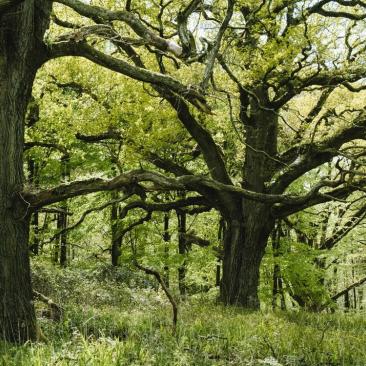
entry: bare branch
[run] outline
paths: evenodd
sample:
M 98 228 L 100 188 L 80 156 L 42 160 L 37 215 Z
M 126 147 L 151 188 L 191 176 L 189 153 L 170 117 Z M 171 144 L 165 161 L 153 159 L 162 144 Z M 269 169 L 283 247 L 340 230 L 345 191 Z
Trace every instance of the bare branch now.
M 228 0 L 227 12 L 225 18 L 221 24 L 217 35 L 211 50 L 210 51 L 207 58 L 203 79 L 201 83 L 200 87 L 203 92 L 207 89 L 210 78 L 211 78 L 214 66 L 221 44 L 222 39 L 232 17 L 234 8 L 235 0 Z
M 161 286 L 168 299 L 172 306 L 173 312 L 173 321 L 172 319 L 173 325 L 172 330 L 174 335 L 176 332 L 176 330 L 178 318 L 178 305 L 170 291 L 166 285 L 163 279 L 163 278 L 159 272 L 153 269 L 143 266 L 137 262 L 136 256 L 134 259 L 134 263 L 137 268 L 143 271 L 147 274 L 149 275 L 153 275 Z
M 277 218 L 283 218 L 301 211 L 305 209 L 319 204 L 338 200 L 342 200 L 342 202 L 350 195 L 355 192 L 362 190 L 366 183 L 366 179 L 361 179 L 359 181 L 344 185 L 342 187 L 338 188 L 318 194 L 312 196 L 306 201 L 301 202 L 297 203 L 283 204 L 274 205 L 272 209 L 272 214 Z
M 98 207 L 94 207 L 85 211 L 81 216 L 78 221 L 77 221 L 73 224 L 59 231 L 55 234 L 49 239 L 48 238 L 47 243 L 49 243 L 56 239 L 63 234 L 72 230 L 81 225 L 89 214 L 93 213 L 97 211 L 101 211 L 110 206 L 114 204 L 122 202 L 129 198 L 132 195 L 128 195 L 117 199 L 111 200 Z

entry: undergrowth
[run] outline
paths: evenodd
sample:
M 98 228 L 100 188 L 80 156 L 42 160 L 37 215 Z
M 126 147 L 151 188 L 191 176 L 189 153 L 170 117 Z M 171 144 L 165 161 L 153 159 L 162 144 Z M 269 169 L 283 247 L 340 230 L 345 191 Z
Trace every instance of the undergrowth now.
M 58 365 L 195 365 L 282 365 L 307 366 L 366 365 L 366 320 L 363 314 L 348 313 L 320 314 L 300 312 L 247 312 L 238 308 L 226 307 L 216 304 L 214 292 L 194 296 L 180 303 L 179 323 L 176 334 L 172 335 L 171 322 L 171 309 L 163 294 L 155 289 L 148 279 L 138 275 L 132 280 L 134 276 L 132 272 L 101 267 L 81 270 L 71 269 L 62 271 L 42 265 L 34 266 L 34 283 L 38 290 L 42 290 L 59 302 L 65 310 L 63 320 L 58 323 L 40 316 L 39 324 L 48 342 L 44 343 L 31 343 L 21 346 L 0 344 L 0 365 L 25 365 L 29 366 Z M 37 304 L 37 312 L 41 314 L 43 304 Z

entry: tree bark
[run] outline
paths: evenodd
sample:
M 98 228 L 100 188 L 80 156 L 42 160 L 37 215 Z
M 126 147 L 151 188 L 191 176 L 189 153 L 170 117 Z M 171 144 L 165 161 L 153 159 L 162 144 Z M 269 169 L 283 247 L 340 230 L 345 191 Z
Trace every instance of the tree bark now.
M 258 294 L 259 281 L 260 277 L 260 266 L 265 250 L 270 233 L 274 225 L 273 221 L 269 216 L 269 209 L 265 205 L 247 201 L 246 214 L 239 211 L 235 218 L 227 220 L 224 241 L 223 275 L 221 283 L 221 299 L 225 304 L 241 306 L 252 309 L 259 309 L 260 305 Z
M 168 289 L 170 285 L 169 266 L 169 253 L 170 235 L 169 231 L 170 217 L 169 212 L 165 212 L 167 213 L 164 213 L 164 231 L 163 235 L 164 245 L 164 262 L 165 260 L 164 269 L 164 281 Z
M 31 225 L 33 229 L 33 235 L 32 240 L 30 244 L 30 249 L 33 253 L 34 255 L 38 255 L 39 253 L 39 243 L 40 245 L 39 234 L 40 230 L 39 229 L 39 213 L 37 209 L 33 214 L 32 216 Z M 38 165 L 33 158 L 29 157 L 28 159 L 29 181 L 29 182 L 33 187 L 38 188 L 39 184 L 38 169 Z
M 187 262 L 186 257 L 187 253 L 187 249 L 185 236 L 186 232 L 186 213 L 182 211 L 177 210 L 178 228 L 178 253 L 184 257 L 182 263 L 178 269 L 178 280 L 180 295 L 184 297 L 186 294 L 186 280 L 185 282 L 187 267 Z
M 60 256 L 59 260 L 60 264 L 63 268 L 67 266 L 68 257 L 68 253 L 67 249 L 68 249 L 67 231 L 64 230 L 67 228 L 67 211 L 68 207 L 67 205 L 67 201 L 62 201 L 60 207 L 64 212 L 58 214 L 58 221 L 57 230 L 62 232 L 61 233 L 57 239 L 58 241 L 59 239 Z
M 114 266 L 118 266 L 119 264 L 119 258 L 121 254 L 122 237 L 119 233 L 118 226 L 118 220 L 120 216 L 119 207 L 119 203 L 114 203 L 111 207 L 111 214 L 110 218 L 111 222 L 111 257 L 112 265 Z M 112 199 L 118 199 L 118 192 L 113 191 L 111 195 Z
M 234 198 L 229 209 L 222 213 L 226 221 L 226 228 L 224 238 L 223 274 L 220 291 L 222 301 L 227 304 L 240 306 L 251 309 L 259 309 L 260 305 L 258 293 L 260 274 L 260 266 L 270 234 L 274 227 L 275 221 L 271 214 L 271 205 L 242 198 L 241 202 Z M 267 193 L 266 183 L 270 181 L 274 171 L 275 162 L 271 157 L 277 154 L 277 116 L 270 111 L 266 111 L 259 106 L 259 99 L 248 100 L 241 90 L 241 113 L 240 117 L 246 129 L 245 141 L 246 145 L 243 169 L 243 178 L 242 187 L 258 193 Z M 257 94 L 262 100 L 262 104 L 266 103 L 267 96 L 265 91 L 258 89 Z
M 32 301 L 32 295 L 28 243 L 30 220 L 27 202 L 23 198 L 20 193 L 23 188 L 23 158 L 24 136 L 24 120 L 33 82 L 40 60 L 38 40 L 43 38 L 43 32 L 49 25 L 39 19 L 39 9 L 35 10 L 34 1 L 29 0 L 0 15 L 0 339 L 12 342 L 23 342 L 37 337 L 36 317 Z M 50 10 L 50 5 L 46 6 L 42 16 Z

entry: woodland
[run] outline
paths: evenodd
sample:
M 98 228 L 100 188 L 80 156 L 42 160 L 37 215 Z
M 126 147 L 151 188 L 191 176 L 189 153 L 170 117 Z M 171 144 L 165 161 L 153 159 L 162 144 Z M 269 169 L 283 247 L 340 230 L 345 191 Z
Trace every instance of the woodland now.
M 366 1 L 356 0 L 0 0 L 0 365 L 366 365 L 366 194 Z

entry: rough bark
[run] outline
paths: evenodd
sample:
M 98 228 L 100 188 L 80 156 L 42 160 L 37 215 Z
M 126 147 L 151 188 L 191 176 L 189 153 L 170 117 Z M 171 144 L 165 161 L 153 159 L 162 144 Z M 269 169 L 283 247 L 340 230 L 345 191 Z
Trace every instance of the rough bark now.
M 23 163 L 24 123 L 27 106 L 30 97 L 33 81 L 40 57 L 38 53 L 37 40 L 42 37 L 47 24 L 40 19 L 33 0 L 29 0 L 7 12 L 0 14 L 0 164 L 0 310 L 0 339 L 12 342 L 23 342 L 30 339 L 36 339 L 37 334 L 35 313 L 32 301 L 32 294 L 28 251 L 29 219 L 28 204 L 24 200 L 20 193 L 23 187 Z M 45 7 L 43 11 L 48 12 L 50 7 Z
M 259 309 L 260 305 L 258 294 L 259 281 L 260 277 L 260 266 L 265 250 L 270 233 L 273 227 L 273 221 L 269 216 L 269 210 L 265 205 L 258 203 L 251 203 L 247 202 L 246 208 L 247 214 L 238 211 L 236 217 L 227 221 L 227 227 L 225 231 L 224 244 L 223 273 L 221 284 L 221 299 L 225 304 L 241 306 L 252 309 Z
M 274 219 L 271 215 L 271 205 L 263 202 L 257 202 L 244 198 L 240 200 L 234 199 L 228 211 L 229 215 L 225 215 L 226 227 L 224 238 L 223 276 L 221 284 L 221 297 L 224 303 L 237 305 L 252 309 L 259 309 L 260 305 L 258 293 L 260 274 L 260 266 L 270 234 L 274 227 Z M 262 108 L 267 99 L 266 93 L 259 88 L 257 92 L 258 98 L 247 99 L 241 90 L 241 120 L 246 129 L 246 139 L 245 162 L 243 168 L 243 188 L 261 194 L 266 193 L 266 183 L 270 180 L 274 170 L 275 163 L 271 157 L 277 154 L 277 118 L 275 114 Z
M 33 237 L 31 242 L 30 243 L 29 247 L 31 251 L 32 251 L 34 255 L 38 255 L 39 253 L 39 246 L 40 242 L 39 237 L 39 213 L 36 209 L 33 214 L 32 217 L 31 224 L 33 231 Z M 38 165 L 34 160 L 33 158 L 29 157 L 28 160 L 29 179 L 28 179 L 30 184 L 36 188 L 39 186 L 38 171 Z

